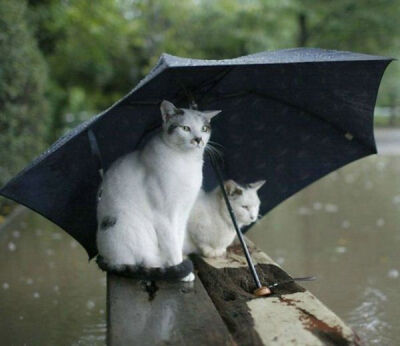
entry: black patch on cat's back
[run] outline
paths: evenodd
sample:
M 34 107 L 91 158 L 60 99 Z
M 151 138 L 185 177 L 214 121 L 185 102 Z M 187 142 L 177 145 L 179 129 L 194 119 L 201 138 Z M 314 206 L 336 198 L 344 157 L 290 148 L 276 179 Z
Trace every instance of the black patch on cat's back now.
M 116 224 L 117 220 L 117 218 L 113 216 L 105 216 L 102 220 L 100 225 L 100 229 L 103 230 L 107 230 L 107 229 L 112 227 Z

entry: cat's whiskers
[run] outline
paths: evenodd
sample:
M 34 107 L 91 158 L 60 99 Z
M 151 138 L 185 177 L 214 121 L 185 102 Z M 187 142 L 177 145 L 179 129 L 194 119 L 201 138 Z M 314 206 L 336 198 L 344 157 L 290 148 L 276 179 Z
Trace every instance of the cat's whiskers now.
M 215 147 L 215 145 L 219 145 L 222 149 L 223 147 L 217 143 L 209 141 L 208 142 L 206 146 L 207 151 L 208 149 L 208 153 L 212 153 L 211 152 L 218 158 L 223 161 L 223 154 L 221 149 Z
M 210 140 L 207 142 L 215 147 L 216 146 L 217 146 L 221 148 L 222 150 L 224 148 L 221 144 Z
M 221 151 L 213 146 L 214 145 L 209 142 L 208 142 L 205 148 L 205 150 L 213 160 L 220 159 L 222 162 L 223 160 L 223 155 Z

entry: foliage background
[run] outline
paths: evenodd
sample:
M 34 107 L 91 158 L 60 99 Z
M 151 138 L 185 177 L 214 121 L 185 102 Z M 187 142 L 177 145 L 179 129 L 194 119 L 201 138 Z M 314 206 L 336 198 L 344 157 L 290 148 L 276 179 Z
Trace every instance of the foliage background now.
M 400 28 L 398 24 L 400 2 L 391 0 L 318 0 L 95 0 L 0 0 L 0 185 L 4 183 L 31 159 L 66 131 L 87 118 L 108 107 L 135 86 L 154 64 L 162 52 L 198 58 L 229 58 L 261 51 L 301 46 L 346 50 L 396 57 L 400 55 Z M 390 66 L 385 75 L 377 103 L 389 111 L 387 124 L 395 125 L 400 102 L 400 69 L 396 63 Z

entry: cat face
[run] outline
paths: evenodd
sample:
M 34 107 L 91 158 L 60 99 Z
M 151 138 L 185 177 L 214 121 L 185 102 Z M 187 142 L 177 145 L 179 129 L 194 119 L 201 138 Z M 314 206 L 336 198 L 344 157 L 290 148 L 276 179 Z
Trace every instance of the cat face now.
M 265 181 L 260 181 L 247 185 L 247 187 L 242 187 L 232 180 L 229 180 L 223 183 L 226 191 L 238 223 L 240 227 L 248 225 L 256 221 L 258 217 L 260 202 L 259 198 L 257 194 L 257 190 L 261 188 L 265 183 Z
M 203 151 L 211 135 L 211 127 L 210 120 L 221 111 L 201 111 L 189 109 L 178 109 L 171 103 L 164 100 L 160 106 L 163 122 L 164 138 L 169 144 L 182 150 L 199 150 Z

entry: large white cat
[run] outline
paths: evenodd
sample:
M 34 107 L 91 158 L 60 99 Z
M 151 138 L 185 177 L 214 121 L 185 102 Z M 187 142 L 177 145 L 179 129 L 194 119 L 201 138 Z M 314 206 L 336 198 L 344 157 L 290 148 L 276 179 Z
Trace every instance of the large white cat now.
M 178 109 L 171 102 L 163 101 L 160 108 L 163 122 L 162 131 L 152 137 L 143 148 L 118 159 L 105 174 L 101 189 L 101 198 L 98 204 L 97 215 L 98 222 L 97 243 L 99 254 L 97 261 L 101 269 L 119 274 L 138 278 L 175 280 L 179 278 L 189 282 L 194 279 L 192 263 L 187 259 L 183 261 L 183 245 L 186 226 L 189 214 L 198 195 L 202 182 L 203 153 L 211 133 L 210 120 L 221 111 L 200 111 L 188 109 Z
M 203 190 L 200 191 L 199 195 L 190 215 L 187 227 L 187 235 L 185 239 L 184 254 L 199 253 L 206 257 L 218 257 L 224 255 L 228 246 L 232 243 L 236 235 L 229 213 L 222 194 L 221 188 L 218 187 L 212 191 L 207 193 Z M 250 184 L 245 187 L 239 185 L 232 180 L 229 180 L 223 183 L 225 188 L 239 227 L 248 225 L 257 220 L 260 206 L 260 201 L 256 191 L 264 185 L 265 181 L 260 181 Z

